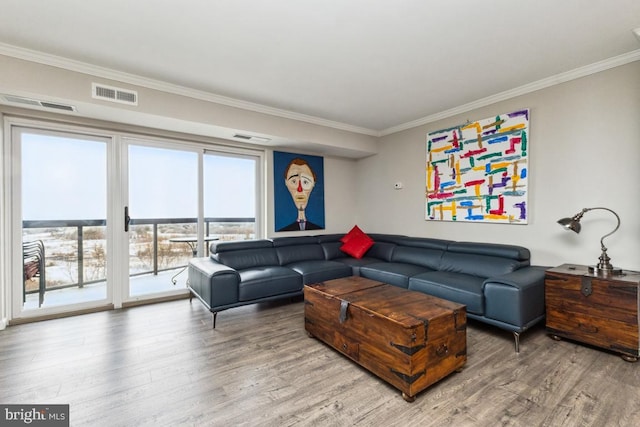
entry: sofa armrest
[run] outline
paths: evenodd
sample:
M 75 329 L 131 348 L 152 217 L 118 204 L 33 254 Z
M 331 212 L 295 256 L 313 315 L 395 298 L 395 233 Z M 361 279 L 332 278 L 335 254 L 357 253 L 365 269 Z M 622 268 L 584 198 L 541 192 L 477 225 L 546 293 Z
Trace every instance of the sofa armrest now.
M 498 276 L 488 278 L 484 281 L 483 286 L 489 283 L 499 283 L 513 287 L 523 291 L 529 288 L 534 287 L 544 286 L 545 272 L 549 267 L 535 266 L 526 266 L 528 267 L 521 268 L 510 273 Z
M 504 275 L 487 278 L 483 284 L 485 300 L 485 316 L 490 318 L 513 326 L 514 330 L 521 332 L 544 318 L 545 309 L 544 290 L 544 280 L 547 267 L 529 266 Z
M 231 304 L 238 302 L 238 286 L 240 282 L 240 275 L 235 269 L 219 263 L 210 258 L 194 258 L 190 260 L 188 269 L 189 287 L 194 294 L 206 305 L 209 310 L 213 311 Z

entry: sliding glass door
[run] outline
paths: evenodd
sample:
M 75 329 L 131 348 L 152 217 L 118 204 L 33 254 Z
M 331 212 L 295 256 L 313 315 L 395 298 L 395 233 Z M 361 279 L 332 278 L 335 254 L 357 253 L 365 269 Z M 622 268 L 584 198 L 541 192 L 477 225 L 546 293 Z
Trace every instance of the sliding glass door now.
M 190 258 L 196 254 L 198 235 L 198 207 L 199 181 L 198 176 L 200 152 L 193 150 L 185 150 L 179 146 L 139 141 L 128 141 L 128 203 L 126 208 L 128 217 L 129 263 L 129 297 L 135 299 L 186 290 L 187 275 L 185 268 Z
M 208 246 L 213 241 L 253 239 L 263 237 L 261 223 L 264 157 L 261 152 L 225 147 L 213 152 L 210 144 L 120 134 L 116 131 L 100 130 L 19 119 L 6 119 L 11 135 L 4 177 L 10 190 L 3 210 L 10 223 L 10 241 L 0 243 L 11 255 L 11 318 L 38 317 L 106 308 L 117 308 L 142 301 L 187 295 L 187 264 L 192 257 L 209 255 Z
M 260 157 L 253 155 L 206 151 L 204 157 L 204 201 L 205 235 L 216 240 L 238 240 L 255 239 L 259 234 L 259 214 L 258 210 L 260 189 Z
M 255 239 L 258 231 L 257 214 L 259 179 L 259 157 L 245 154 L 205 151 L 197 147 L 187 150 L 184 144 L 179 145 L 139 140 L 128 140 L 128 146 L 128 203 L 126 207 L 129 239 L 129 300 L 171 295 L 182 292 L 187 288 L 188 275 L 186 269 L 190 258 L 208 255 L 208 246 L 214 241 Z
M 21 254 L 20 261 L 21 278 L 15 286 L 14 311 L 25 315 L 104 305 L 110 303 L 110 295 L 106 285 L 109 247 L 108 230 L 108 151 L 113 141 L 109 138 L 70 132 L 44 131 L 36 128 L 14 127 L 12 134 L 14 164 L 17 173 L 13 182 L 14 206 L 13 213 L 15 229 L 20 230 L 19 238 L 14 239 L 14 253 Z

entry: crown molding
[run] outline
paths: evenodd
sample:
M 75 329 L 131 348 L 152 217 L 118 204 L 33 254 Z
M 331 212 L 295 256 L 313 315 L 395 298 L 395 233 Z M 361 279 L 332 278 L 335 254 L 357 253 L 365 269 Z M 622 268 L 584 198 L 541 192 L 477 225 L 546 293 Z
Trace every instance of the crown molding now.
M 640 49 L 627 53 L 556 75 L 484 98 L 406 123 L 388 128 L 379 132 L 379 136 L 385 136 L 427 124 L 493 104 L 542 89 L 584 77 L 603 71 L 640 60 Z
M 190 88 L 115 70 L 86 63 L 38 51 L 18 47 L 0 42 L 0 55 L 3 55 L 85 74 L 178 95 L 250 111 L 308 123 L 350 132 L 372 136 L 380 137 L 379 131 L 299 113 L 267 106 Z
M 462 105 L 379 131 L 263 105 L 211 93 L 119 71 L 33 50 L 18 47 L 0 42 L 0 55 L 7 56 L 112 80 L 223 105 L 250 111 L 370 136 L 381 137 L 427 124 L 526 94 L 640 60 L 640 49 L 559 74 Z

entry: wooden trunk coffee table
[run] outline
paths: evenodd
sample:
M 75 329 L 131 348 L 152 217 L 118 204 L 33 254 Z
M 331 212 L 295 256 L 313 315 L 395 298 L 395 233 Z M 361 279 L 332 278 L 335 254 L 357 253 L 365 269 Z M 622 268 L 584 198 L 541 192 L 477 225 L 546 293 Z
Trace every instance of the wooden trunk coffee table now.
M 322 341 L 400 390 L 404 399 L 410 402 L 414 400 L 417 393 L 455 371 L 460 371 L 466 362 L 466 306 L 424 294 L 360 277 L 347 277 L 304 286 L 305 308 L 305 328 L 308 334 Z

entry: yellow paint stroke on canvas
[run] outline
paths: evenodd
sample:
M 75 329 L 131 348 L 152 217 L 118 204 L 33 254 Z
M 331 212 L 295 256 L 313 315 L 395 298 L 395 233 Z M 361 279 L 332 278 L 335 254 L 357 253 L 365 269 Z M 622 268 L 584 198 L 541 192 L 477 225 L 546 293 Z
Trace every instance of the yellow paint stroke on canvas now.
M 481 184 L 476 184 L 474 185 L 475 193 L 476 197 L 481 197 Z
M 502 119 L 501 119 L 488 124 L 483 126 L 483 129 L 486 129 L 496 127 L 501 125 L 506 121 Z
M 512 180 L 512 191 L 516 191 L 517 184 L 520 179 L 518 171 L 518 162 L 516 161 L 514 162 L 513 163 L 513 174 L 511 178 Z
M 453 147 L 452 145 L 448 145 L 446 146 L 445 146 L 437 148 L 431 148 L 431 152 L 435 153 L 440 152 L 441 152 L 452 149 Z
M 442 205 L 440 205 L 440 209 L 441 215 L 442 216 L 444 211 L 449 211 L 451 212 L 451 216 L 454 217 L 457 215 L 457 206 L 455 201 L 452 201 L 450 206 L 446 207 Z
M 480 123 L 476 122 L 472 123 L 470 123 L 462 128 L 462 130 L 472 129 L 476 129 L 476 134 L 478 138 L 478 148 L 482 148 L 482 126 L 480 126 Z
M 505 168 L 511 165 L 513 163 L 509 162 L 502 162 L 498 163 L 492 163 L 491 165 L 491 169 L 493 170 L 503 168 Z
M 507 215 L 486 214 L 485 214 L 484 217 L 486 219 L 493 219 L 497 220 L 508 219 L 509 216 Z
M 499 133 L 503 133 L 511 131 L 525 128 L 525 124 L 521 123 L 522 124 L 519 124 L 503 128 L 502 127 L 499 131 Z

